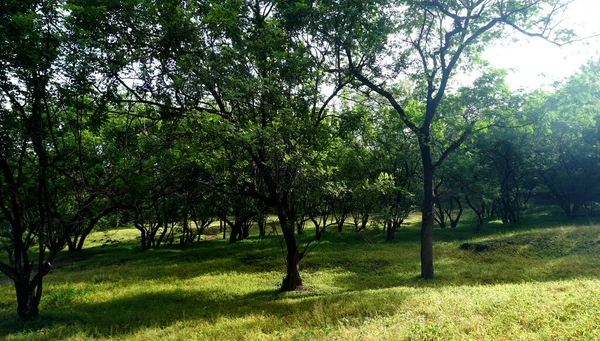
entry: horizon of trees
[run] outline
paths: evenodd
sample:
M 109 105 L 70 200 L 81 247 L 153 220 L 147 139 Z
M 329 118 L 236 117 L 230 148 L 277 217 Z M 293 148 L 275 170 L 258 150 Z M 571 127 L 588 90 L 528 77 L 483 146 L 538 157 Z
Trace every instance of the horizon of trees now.
M 81 251 L 88 235 L 100 223 L 128 224 L 139 230 L 141 250 L 197 242 L 210 223 L 219 219 L 228 231 L 230 244 L 248 238 L 250 228 L 256 224 L 261 235 L 268 233 L 267 216 L 276 215 L 285 248 L 286 271 L 280 290 L 294 290 L 301 285 L 300 260 L 329 232 L 351 226 L 357 233 L 371 225 L 382 226 L 389 242 L 410 213 L 422 211 L 422 278 L 433 278 L 433 227 L 457 227 L 465 209 L 474 212 L 479 230 L 491 218 L 515 224 L 533 200 L 559 206 L 570 220 L 583 212 L 592 214 L 600 201 L 600 60 L 592 60 L 552 91 L 512 92 L 504 82 L 505 73 L 478 59 L 478 53 L 507 28 L 560 43 L 573 38 L 573 32 L 556 30 L 552 23 L 565 6 L 561 2 L 534 0 L 445 2 L 439 1 L 293 1 L 212 1 L 196 2 L 136 0 L 73 0 L 31 1 L 10 0 L 0 5 L 0 248 L 7 252 L 0 270 L 14 282 L 20 319 L 28 320 L 38 315 L 44 278 L 59 250 Z M 476 72 L 478 78 L 467 86 L 452 86 L 452 78 L 459 70 Z M 314 236 L 304 245 L 297 240 L 308 221 L 315 225 Z

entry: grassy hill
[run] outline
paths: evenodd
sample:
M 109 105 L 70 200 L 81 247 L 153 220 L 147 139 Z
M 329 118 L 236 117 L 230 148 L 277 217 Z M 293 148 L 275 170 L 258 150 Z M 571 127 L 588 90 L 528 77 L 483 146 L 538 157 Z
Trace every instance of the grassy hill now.
M 519 227 L 491 223 L 477 233 L 469 226 L 435 231 L 435 281 L 419 280 L 419 228 L 413 224 L 400 230 L 394 243 L 386 243 L 382 232 L 328 232 L 323 240 L 300 264 L 305 287 L 297 292 L 281 293 L 277 291 L 285 270 L 279 237 L 274 234 L 263 238 L 256 236 L 233 245 L 221 240 L 211 240 L 182 248 L 176 247 L 140 252 L 133 228 L 99 232 L 90 236 L 88 247 L 80 254 L 62 254 L 57 267 L 46 278 L 40 319 L 24 324 L 17 319 L 13 287 L 7 280 L 0 280 L 0 340 L 74 340 L 97 339 L 137 340 L 596 340 L 600 337 L 600 224 L 588 220 L 575 223 L 552 223 L 556 216 L 529 216 Z M 463 242 L 487 245 L 486 251 L 463 250 L 459 247 Z M 309 229 L 303 238 L 308 239 L 312 233 Z

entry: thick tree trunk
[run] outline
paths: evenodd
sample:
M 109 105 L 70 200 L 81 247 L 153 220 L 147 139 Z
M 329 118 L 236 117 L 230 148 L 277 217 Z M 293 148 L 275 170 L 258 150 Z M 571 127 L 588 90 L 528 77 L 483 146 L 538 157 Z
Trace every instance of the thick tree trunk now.
M 289 217 L 285 212 L 281 212 L 278 214 L 286 245 L 287 250 L 286 261 L 286 275 L 283 280 L 280 290 L 283 291 L 293 291 L 303 284 L 299 272 L 299 265 L 301 258 L 296 242 L 294 231 L 294 217 Z
M 41 278 L 37 286 L 32 286 L 29 282 L 29 278 L 25 278 L 20 281 L 14 281 L 17 299 L 17 311 L 21 320 L 28 321 L 38 316 L 39 314 L 39 307 L 42 291 L 42 283 Z
M 286 276 L 282 282 L 281 291 L 293 291 L 303 284 L 299 273 L 299 269 L 300 257 L 297 247 L 290 249 L 288 245 L 288 250 L 286 258 L 287 263 Z M 295 240 L 294 243 L 295 246 Z

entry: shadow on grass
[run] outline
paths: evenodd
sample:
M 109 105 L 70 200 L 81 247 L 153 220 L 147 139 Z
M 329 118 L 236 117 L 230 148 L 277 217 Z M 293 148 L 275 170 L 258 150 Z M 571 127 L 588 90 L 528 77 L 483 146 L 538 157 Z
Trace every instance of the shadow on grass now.
M 146 251 L 119 249 L 104 253 L 93 250 L 96 256 L 84 261 L 67 265 L 64 269 L 57 269 L 55 279 L 60 281 L 59 274 L 66 271 L 95 270 L 94 278 L 101 281 L 111 281 L 112 273 L 121 271 L 146 280 L 190 279 L 209 274 L 237 273 L 242 274 L 256 274 L 280 271 L 283 278 L 285 267 L 278 236 L 251 237 L 232 245 L 222 241 L 210 241 L 184 247 L 173 247 Z M 385 242 L 382 231 L 348 232 L 328 232 L 321 244 L 316 246 L 300 264 L 301 274 L 318 276 L 321 271 L 338 272 L 340 278 L 348 276 L 348 281 L 340 279 L 339 284 L 341 290 L 359 290 L 390 287 L 424 285 L 416 277 L 420 271 L 419 264 L 419 229 L 414 227 L 407 227 L 397 231 L 395 243 Z M 443 251 L 451 261 L 475 262 L 470 266 L 453 270 L 465 275 L 454 274 L 448 284 L 464 283 L 462 278 L 470 279 L 475 277 L 471 273 L 482 263 L 497 265 L 506 259 L 501 257 L 496 261 L 494 256 L 502 256 L 503 251 L 513 252 L 511 244 L 524 246 L 529 256 L 543 256 L 549 259 L 537 260 L 542 264 L 547 263 L 549 267 L 551 259 L 568 254 L 585 254 L 597 252 L 595 241 L 589 243 L 587 248 L 570 248 L 566 251 L 552 253 L 548 250 L 555 246 L 565 249 L 565 245 L 547 242 L 538 236 L 539 231 L 553 231 L 547 227 L 537 229 L 535 224 L 511 225 L 505 226 L 499 224 L 474 234 L 469 228 L 436 230 L 434 252 Z M 462 242 L 471 242 L 474 238 L 480 243 L 494 245 L 483 257 L 457 248 Z M 301 238 L 305 240 L 310 239 L 312 231 L 308 230 Z M 439 264 L 436 254 L 437 269 L 444 269 L 445 264 Z M 74 281 L 89 282 L 90 278 L 81 278 Z M 524 266 L 518 263 L 506 265 L 510 267 Z M 484 278 L 484 282 L 494 282 L 493 278 Z M 508 232 L 514 237 L 502 237 Z M 509 247 L 507 250 L 495 246 Z M 136 275 L 139 268 L 144 271 Z M 444 276 L 443 271 L 437 273 Z
M 377 314 L 390 314 L 396 312 L 400 303 L 412 295 L 412 292 L 393 293 L 394 301 L 390 301 L 390 297 L 384 295 L 357 293 L 338 294 L 323 296 L 315 296 L 292 293 L 282 293 L 272 290 L 256 291 L 245 295 L 220 297 L 218 292 L 210 292 L 199 289 L 180 289 L 176 290 L 144 293 L 114 298 L 107 302 L 84 304 L 73 304 L 67 307 L 45 311 L 42 317 L 29 323 L 6 320 L 0 322 L 0 335 L 22 334 L 26 339 L 26 334 L 43 332 L 46 339 L 75 337 L 75 333 L 94 338 L 108 338 L 133 334 L 142 329 L 153 328 L 165 328 L 179 322 L 193 321 L 210 325 L 232 322 L 227 320 L 257 316 L 263 319 L 272 320 L 276 319 L 290 321 L 284 328 L 293 328 L 299 321 L 317 326 L 326 323 L 335 323 L 339 317 L 368 316 L 375 313 L 358 308 L 356 303 L 363 301 L 371 305 L 377 306 Z M 314 311 L 318 304 L 325 320 L 314 316 Z M 70 325 L 65 329 L 60 326 Z M 219 321 L 224 318 L 225 322 Z
M 240 318 L 250 315 L 258 315 L 274 319 L 300 315 L 311 322 L 311 313 L 317 304 L 333 317 L 369 314 L 356 306 L 377 307 L 379 312 L 393 312 L 401 297 L 394 301 L 371 290 L 396 287 L 399 292 L 410 293 L 411 289 L 450 286 L 554 281 L 597 276 L 600 268 L 598 234 L 593 230 L 583 237 L 576 232 L 558 233 L 533 219 L 523 225 L 488 227 L 476 235 L 468 228 L 436 230 L 436 279 L 432 281 L 419 280 L 419 231 L 417 227 L 407 227 L 398 231 L 395 243 L 385 243 L 382 231 L 327 233 L 324 240 L 301 264 L 301 273 L 310 289 L 305 292 L 282 294 L 273 289 L 237 295 L 181 286 L 177 289 L 118 296 L 108 301 L 96 303 L 60 303 L 43 307 L 41 319 L 25 324 L 15 319 L 0 321 L 0 335 L 24 335 L 43 331 L 50 338 L 65 338 L 80 333 L 94 338 L 126 335 L 148 327 L 164 328 L 180 321 L 196 321 L 213 324 L 222 318 Z M 206 274 L 225 273 L 254 274 L 260 276 L 265 272 L 280 271 L 284 276 L 284 270 L 278 236 L 252 238 L 230 245 L 222 241 L 205 242 L 183 248 L 172 247 L 144 252 L 123 248 L 83 251 L 96 255 L 83 261 L 69 264 L 51 275 L 53 283 L 83 283 L 92 285 L 98 281 L 113 281 L 123 283 L 123 278 L 134 278 L 137 282 L 201 277 Z M 493 245 L 487 252 L 461 251 L 457 245 L 475 238 L 478 242 Z M 311 289 L 311 279 L 325 274 L 330 278 L 335 294 L 328 293 L 318 287 Z M 79 275 L 62 278 L 62 273 L 93 270 L 96 277 Z M 0 309 L 14 314 L 14 307 L 0 304 Z M 576 237 L 580 244 L 573 246 L 568 242 Z M 586 263 L 591 270 L 582 269 L 578 262 Z M 56 328 L 74 323 L 78 328 Z M 340 304 L 355 299 L 354 305 Z M 515 233 L 499 236 L 498 231 Z M 304 240 L 310 238 L 311 231 L 307 231 Z M 53 335 L 60 331 L 72 335 Z

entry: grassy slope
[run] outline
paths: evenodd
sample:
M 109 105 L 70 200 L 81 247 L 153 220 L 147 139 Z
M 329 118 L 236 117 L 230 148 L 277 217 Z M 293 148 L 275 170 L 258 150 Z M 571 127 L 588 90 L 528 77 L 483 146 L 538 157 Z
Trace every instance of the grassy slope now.
M 284 273 L 278 237 L 253 238 L 231 246 L 220 240 L 204 242 L 181 250 L 177 248 L 140 252 L 135 241 L 135 230 L 99 232 L 91 236 L 86 259 L 64 265 L 47 276 L 42 306 L 42 319 L 23 325 L 16 317 L 14 292 L 10 284 L 0 284 L 0 339 L 17 340 L 41 339 L 204 340 L 383 340 L 525 340 L 600 339 L 600 225 L 587 222 L 576 226 L 551 226 L 548 219 L 539 217 L 517 228 L 491 224 L 477 235 L 468 227 L 435 231 L 436 280 L 430 281 L 418 280 L 419 231 L 417 227 L 407 227 L 398 232 L 396 243 L 385 243 L 381 232 L 329 232 L 322 243 L 303 260 L 301 272 L 306 286 L 303 291 L 281 294 L 276 291 Z M 463 251 L 458 246 L 464 242 L 486 243 L 490 248 L 487 252 Z

